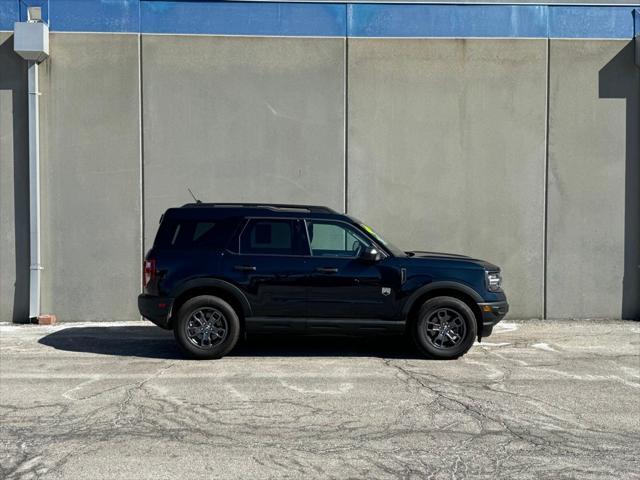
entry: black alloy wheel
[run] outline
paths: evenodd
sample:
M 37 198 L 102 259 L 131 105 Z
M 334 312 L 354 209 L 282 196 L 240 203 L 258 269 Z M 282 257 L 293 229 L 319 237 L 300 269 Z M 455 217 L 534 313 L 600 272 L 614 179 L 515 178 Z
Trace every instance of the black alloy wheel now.
M 477 336 L 478 327 L 475 316 L 469 305 L 458 298 L 447 296 L 439 296 L 427 300 L 421 308 L 412 326 L 413 337 L 420 350 L 428 357 L 439 359 L 455 359 L 467 352 L 473 344 Z
M 240 322 L 238 314 L 229 303 L 218 297 L 210 295 L 202 295 L 190 299 L 181 306 L 173 324 L 175 338 L 182 351 L 188 356 L 200 359 L 207 359 L 220 358 L 230 352 L 237 343 L 240 333 Z

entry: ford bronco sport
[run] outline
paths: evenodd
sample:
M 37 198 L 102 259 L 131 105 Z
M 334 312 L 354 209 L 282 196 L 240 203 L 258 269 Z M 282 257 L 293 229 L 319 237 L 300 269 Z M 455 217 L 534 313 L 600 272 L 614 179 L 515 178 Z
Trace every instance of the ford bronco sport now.
M 476 340 L 491 334 L 493 327 L 509 310 L 501 285 L 500 268 L 487 262 L 459 255 L 414 251 L 405 252 L 388 242 L 359 220 L 324 207 L 274 204 L 214 204 L 198 202 L 167 210 L 162 217 L 154 244 L 146 256 L 143 267 L 144 291 L 138 298 L 140 314 L 162 328 L 173 329 L 176 340 L 185 354 L 197 358 L 220 358 L 232 350 L 241 335 L 257 332 L 290 332 L 320 334 L 354 334 L 368 332 L 408 332 L 426 357 L 452 359 L 466 353 Z

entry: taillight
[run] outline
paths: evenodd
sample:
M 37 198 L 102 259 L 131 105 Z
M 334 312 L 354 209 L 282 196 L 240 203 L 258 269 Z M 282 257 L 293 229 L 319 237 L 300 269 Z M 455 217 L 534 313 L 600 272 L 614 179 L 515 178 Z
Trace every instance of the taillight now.
M 156 276 L 157 273 L 156 268 L 156 259 L 145 260 L 143 267 L 143 273 L 144 285 L 145 289 L 149 284 Z

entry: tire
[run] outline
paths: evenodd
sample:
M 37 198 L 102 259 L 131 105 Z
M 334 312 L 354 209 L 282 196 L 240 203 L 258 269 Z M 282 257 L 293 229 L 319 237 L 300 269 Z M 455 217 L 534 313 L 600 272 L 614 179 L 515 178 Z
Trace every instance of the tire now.
M 455 359 L 466 353 L 472 346 L 477 336 L 477 325 L 474 313 L 466 303 L 456 298 L 447 296 L 441 296 L 430 299 L 424 303 L 419 312 L 418 317 L 413 324 L 412 334 L 415 342 L 422 353 L 430 358 L 439 359 Z
M 214 359 L 221 358 L 232 350 L 237 343 L 240 333 L 240 321 L 238 315 L 230 305 L 219 297 L 207 295 L 191 298 L 182 305 L 173 326 L 175 339 L 184 354 L 194 359 Z

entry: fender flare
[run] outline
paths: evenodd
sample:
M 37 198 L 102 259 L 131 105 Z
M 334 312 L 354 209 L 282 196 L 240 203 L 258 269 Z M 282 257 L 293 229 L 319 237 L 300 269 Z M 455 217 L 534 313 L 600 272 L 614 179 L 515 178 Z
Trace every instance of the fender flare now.
M 476 303 L 480 303 L 484 301 L 478 292 L 466 285 L 457 282 L 445 281 L 437 281 L 419 288 L 410 295 L 403 306 L 402 311 L 403 318 L 406 318 L 417 300 L 425 294 L 431 291 L 442 289 L 456 290 L 457 291 L 465 294 L 472 298 Z
M 252 311 L 251 306 L 247 298 L 240 288 L 231 283 L 224 280 L 213 278 L 199 278 L 195 279 L 189 280 L 177 287 L 173 293 L 173 297 L 176 298 L 190 290 L 198 288 L 202 288 L 211 287 L 223 290 L 233 296 L 238 302 L 242 308 L 242 312 L 245 318 L 252 315 Z

